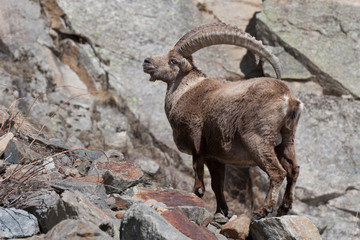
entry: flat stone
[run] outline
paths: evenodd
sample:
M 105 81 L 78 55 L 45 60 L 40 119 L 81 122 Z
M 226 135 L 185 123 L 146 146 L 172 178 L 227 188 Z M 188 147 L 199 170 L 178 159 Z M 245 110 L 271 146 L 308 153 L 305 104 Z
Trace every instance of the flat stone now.
M 22 238 L 31 236 L 39 232 L 38 222 L 35 216 L 25 211 L 20 209 L 10 208 L 4 208 L 0 207 L 0 237 L 5 239 L 10 238 Z
M 172 209 L 170 210 L 166 210 L 161 213 L 162 218 L 163 217 L 177 229 L 189 238 L 194 239 L 203 240 L 201 239 L 217 240 L 216 236 L 211 232 L 204 227 L 202 227 L 194 223 L 190 222 L 190 221 L 180 209 Z
M 191 193 L 185 193 L 175 190 L 161 189 L 151 190 L 153 189 L 138 188 L 138 192 L 133 195 L 133 199 L 147 201 L 145 200 L 151 199 L 155 199 L 156 201 L 164 203 L 167 207 L 188 206 L 196 206 L 201 207 L 203 208 L 205 204 L 204 204 L 203 200 L 196 196 L 195 194 Z
M 251 220 L 250 219 L 247 215 L 243 214 L 233 219 L 231 219 L 225 224 L 221 227 L 221 229 L 220 233 L 229 238 L 245 240 L 249 235 L 250 227 Z
M 321 238 L 318 230 L 314 224 L 307 218 L 303 216 L 289 216 L 265 218 L 253 222 L 250 227 L 250 232 L 253 239 L 261 240 L 270 239 L 303 239 L 320 240 Z
M 51 187 L 62 191 L 70 190 L 71 191 L 77 191 L 81 193 L 89 199 L 92 203 L 96 204 L 98 207 L 103 208 L 108 208 L 107 203 L 106 205 L 105 200 L 107 197 L 106 192 L 104 187 L 101 183 L 87 182 L 75 181 L 71 181 L 66 179 L 64 180 L 55 180 L 51 182 Z

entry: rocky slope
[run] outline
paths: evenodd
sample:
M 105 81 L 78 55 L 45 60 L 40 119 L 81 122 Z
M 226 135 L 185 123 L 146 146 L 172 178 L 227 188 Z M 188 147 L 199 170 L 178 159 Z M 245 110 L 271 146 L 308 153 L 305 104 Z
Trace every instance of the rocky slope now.
M 24 0 L 12 1 L 0 0 L 0 103 L 1 107 L 0 136 L 0 184 L 1 216 L 25 216 L 23 220 L 33 224 L 33 230 L 21 229 L 16 231 L 27 232 L 27 236 L 41 232 L 40 239 L 75 237 L 86 235 L 96 238 L 134 238 L 129 229 L 141 229 L 143 225 L 150 226 L 155 232 L 140 232 L 143 239 L 152 234 L 164 239 L 171 233 L 180 238 L 242 238 L 249 234 L 249 225 L 244 214 L 221 227 L 226 221 L 219 216 L 210 224 L 214 207 L 214 200 L 211 191 L 207 191 L 203 203 L 188 193 L 193 185 L 191 161 L 175 149 L 163 108 L 164 84 L 150 83 L 141 68 L 142 60 L 149 55 L 158 54 L 169 48 L 188 30 L 200 24 L 219 20 L 242 26 L 268 44 L 275 46 L 274 51 L 283 63 L 285 75 L 289 85 L 303 101 L 306 107 L 300 123 L 297 138 L 297 149 L 301 170 L 297 186 L 293 214 L 305 216 L 315 224 L 323 239 L 351 239 L 359 237 L 359 171 L 360 145 L 359 134 L 360 104 L 351 97 L 357 98 L 355 81 L 358 50 L 355 35 L 360 33 L 349 17 L 358 6 L 357 1 L 307 1 L 307 12 L 294 0 L 284 6 L 281 1 L 263 1 L 263 11 L 246 26 L 254 11 L 261 9 L 261 1 L 252 4 L 233 1 L 227 5 L 210 1 L 155 1 L 151 3 L 136 1 L 88 1 L 48 0 L 34 1 Z M 226 46 L 218 46 L 196 53 L 195 58 L 207 75 L 224 76 L 230 80 L 263 73 L 271 75 L 266 64 L 261 69 L 253 56 L 245 51 Z M 233 214 L 248 213 L 262 201 L 267 180 L 260 171 L 228 167 L 227 198 Z M 298 227 L 313 229 L 301 216 L 284 219 L 271 219 L 251 228 L 253 238 L 278 234 L 277 227 L 288 230 L 282 236 L 299 231 Z M 332 38 L 335 42 L 336 52 L 315 50 L 310 42 L 332 44 Z M 351 64 L 344 64 L 345 57 L 333 58 L 340 51 L 352 56 Z M 348 30 L 338 30 L 328 19 L 333 19 Z M 175 203 L 166 201 L 173 199 L 174 193 L 185 197 Z M 9 207 L 27 210 L 35 216 L 25 214 Z M 93 148 L 105 150 L 109 159 L 100 151 L 89 151 Z M 299 20 L 308 13 L 306 26 Z M 345 95 L 341 97 L 325 96 L 321 93 Z M 246 11 L 240 20 L 238 8 Z M 326 10 L 337 8 L 336 16 Z M 320 9 L 317 15 L 311 14 L 311 9 Z M 310 36 L 304 39 L 295 35 Z M 266 231 L 264 224 L 272 227 Z M 130 180 L 124 177 L 131 173 Z M 232 230 L 244 225 L 243 229 Z M 257 235 L 254 229 L 261 229 Z
M 267 239 L 267 237 L 290 238 L 320 239 L 320 233 L 307 217 L 289 216 L 256 221 L 250 225 L 250 219 L 247 215 L 233 216 L 230 220 L 219 214 L 214 215 L 207 210 L 203 201 L 194 194 L 169 188 L 159 188 L 154 182 L 154 176 L 159 174 L 160 166 L 155 163 L 138 165 L 131 163 L 118 150 L 110 150 L 106 152 L 92 150 L 70 149 L 58 139 L 48 140 L 39 136 L 34 136 L 22 131 L 21 124 L 12 121 L 11 115 L 2 114 L 0 124 L 2 132 L 0 140 L 1 152 L 5 159 L 0 161 L 1 186 L 0 191 L 0 239 L 28 238 L 33 240 L 50 239 L 121 239 L 125 240 L 144 239 L 246 239 Z M 9 159 L 18 160 L 15 164 Z

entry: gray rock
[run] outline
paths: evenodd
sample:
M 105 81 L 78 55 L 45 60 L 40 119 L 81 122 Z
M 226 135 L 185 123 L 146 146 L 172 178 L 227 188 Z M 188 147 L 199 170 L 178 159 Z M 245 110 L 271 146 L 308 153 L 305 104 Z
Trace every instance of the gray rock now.
M 47 221 L 47 213 L 50 208 L 56 204 L 60 197 L 53 191 L 46 191 L 42 190 L 44 191 L 39 191 L 31 192 L 24 201 L 21 201 L 21 205 L 19 207 L 34 215 L 37 219 L 39 224 L 40 229 L 43 233 L 47 231 L 46 225 Z
M 69 191 L 65 191 L 60 199 L 55 206 L 51 207 L 48 213 L 46 226 L 47 230 L 49 230 L 62 221 L 66 219 L 78 219 L 83 221 L 92 223 L 107 232 L 112 238 L 119 239 L 118 232 L 116 227 L 116 223 L 117 219 L 113 219 L 106 214 L 100 209 L 95 205 L 88 200 L 84 195 L 77 191 L 73 192 Z
M 297 0 L 285 3 L 279 0 L 267 0 L 263 2 L 263 11 L 256 16 L 257 22 L 256 28 L 258 37 L 268 44 L 282 47 L 302 64 L 306 67 L 309 72 L 316 77 L 316 81 L 323 87 L 325 93 L 338 95 L 345 94 L 352 94 L 358 98 L 360 95 L 360 84 L 358 80 L 360 76 L 360 43 L 359 39 L 360 29 L 358 23 L 360 19 L 359 11 L 360 7 L 357 3 L 349 1 L 319 1 L 315 0 L 307 1 L 305 5 L 303 1 Z
M 315 226 L 310 220 L 305 217 L 301 216 L 282 216 L 284 217 L 265 218 L 253 222 L 250 226 L 250 232 L 253 239 L 260 240 L 290 239 L 303 239 L 320 240 L 321 238 L 319 232 Z
M 312 74 L 300 63 L 292 56 L 287 52 L 285 51 L 283 47 L 274 47 L 268 46 L 267 48 L 271 50 L 272 53 L 276 55 L 279 59 L 282 67 L 282 80 L 286 80 L 309 81 L 312 80 Z M 270 63 L 267 61 L 263 61 L 263 71 L 264 75 L 268 77 L 272 77 L 276 78 L 276 75 L 274 70 Z
M 67 219 L 62 221 L 51 229 L 44 237 L 44 239 L 61 240 L 65 239 L 78 240 L 98 239 L 105 240 L 110 240 L 114 238 L 112 238 L 97 226 L 93 223 L 81 220 Z
M 221 225 L 226 223 L 230 220 L 222 214 L 220 213 L 216 213 L 214 216 L 213 220 L 215 220 L 213 221 Z
M 122 218 L 122 222 L 120 230 L 121 240 L 140 240 L 144 239 L 165 240 L 169 239 L 178 240 L 189 239 L 175 228 L 169 223 L 161 216 L 151 208 L 141 203 L 135 203 L 126 211 Z
M 27 142 L 26 142 L 21 139 L 15 138 L 13 138 L 4 153 L 4 157 L 8 163 L 16 164 L 20 163 L 21 164 L 27 163 L 36 159 L 40 159 L 41 155 L 37 153 L 28 146 Z
M 153 176 L 157 174 L 159 172 L 160 168 L 159 164 L 152 160 L 148 158 L 144 157 L 140 158 L 136 158 L 134 162 L 140 167 L 143 172 L 151 176 Z
M 176 208 L 179 208 L 185 215 L 190 221 L 192 221 L 201 226 L 205 226 L 209 224 L 212 220 L 213 218 L 213 214 L 212 214 L 205 208 L 200 207 L 196 206 L 179 206 Z
M 84 158 L 90 161 L 93 161 L 98 159 L 102 157 L 105 154 L 101 151 L 95 150 L 76 150 L 72 152 L 78 157 Z
M 39 232 L 38 222 L 35 216 L 23 210 L 12 208 L 4 208 L 0 207 L 0 237 L 5 239 L 10 238 L 22 238 L 31 236 Z
M 89 200 L 100 208 L 109 208 L 105 201 L 107 197 L 106 193 L 105 188 L 102 184 L 93 182 L 79 182 L 67 180 L 56 180 L 51 182 L 51 187 L 52 187 L 56 189 L 64 191 L 67 190 L 74 191 L 78 191 L 88 198 Z
M 106 154 L 108 158 L 114 161 L 123 161 L 124 159 L 125 158 L 123 153 L 115 149 L 110 149 L 106 151 Z

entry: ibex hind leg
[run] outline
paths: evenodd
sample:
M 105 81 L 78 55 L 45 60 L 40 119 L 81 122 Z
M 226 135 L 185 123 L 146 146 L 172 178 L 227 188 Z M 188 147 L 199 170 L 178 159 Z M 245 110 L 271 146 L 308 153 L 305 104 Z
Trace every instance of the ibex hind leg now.
M 202 198 L 205 192 L 204 179 L 203 181 L 204 175 L 204 159 L 200 156 L 196 154 L 193 154 L 193 167 L 195 175 L 195 181 L 193 190 L 196 195 L 201 198 Z
M 266 172 L 270 180 L 270 185 L 268 190 L 266 196 L 263 206 L 256 210 L 253 215 L 253 220 L 257 220 L 262 218 L 266 216 L 270 213 L 275 209 L 281 185 L 286 176 L 286 172 L 280 163 L 276 155 L 274 150 L 274 146 L 270 143 L 267 145 L 265 145 L 262 137 L 258 136 L 252 136 L 247 138 L 248 140 L 246 144 L 251 155 L 261 169 Z
M 277 216 L 282 216 L 287 214 L 292 207 L 292 204 L 294 200 L 294 190 L 295 186 L 299 173 L 300 168 L 298 164 L 296 159 L 294 139 L 294 134 L 283 134 L 283 141 L 280 145 L 275 148 L 275 151 L 280 162 L 286 171 L 286 175 L 287 183 L 285 193 L 281 204 L 277 212 Z
M 213 159 L 206 159 L 206 163 L 208 167 L 210 173 L 211 179 L 211 186 L 213 191 L 214 191 L 216 198 L 217 206 L 216 213 L 221 213 L 225 216 L 229 215 L 228 214 L 228 207 L 225 200 L 224 193 L 225 170 L 225 164 L 219 162 Z

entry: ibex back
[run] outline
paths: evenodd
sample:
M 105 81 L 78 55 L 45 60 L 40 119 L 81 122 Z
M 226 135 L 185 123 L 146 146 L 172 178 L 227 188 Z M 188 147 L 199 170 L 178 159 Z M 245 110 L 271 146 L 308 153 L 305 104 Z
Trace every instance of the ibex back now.
M 144 59 L 143 67 L 144 72 L 150 74 L 150 81 L 161 80 L 167 83 L 167 91 L 165 99 L 165 111 L 172 128 L 174 140 L 179 150 L 192 155 L 195 174 L 194 192 L 201 198 L 205 190 L 203 179 L 205 163 L 208 167 L 211 177 L 211 185 L 217 199 L 217 211 L 227 216 L 228 210 L 224 195 L 225 164 L 233 164 L 245 167 L 258 166 L 269 175 L 270 186 L 263 206 L 254 212 L 253 219 L 263 218 L 276 207 L 280 186 L 286 176 L 287 184 L 283 200 L 277 212 L 278 216 L 287 214 L 292 205 L 294 188 L 299 172 L 299 167 L 296 160 L 294 142 L 296 129 L 303 104 L 294 96 L 285 83 L 281 81 L 280 65 L 278 59 L 265 48 L 262 43 L 236 27 L 220 23 L 201 26 L 185 34 L 167 54 Z M 279 79 L 269 78 L 257 78 L 235 82 L 231 82 L 216 78 L 209 78 L 196 67 L 191 55 L 197 50 L 216 44 L 230 44 L 244 47 L 263 57 L 271 63 Z

